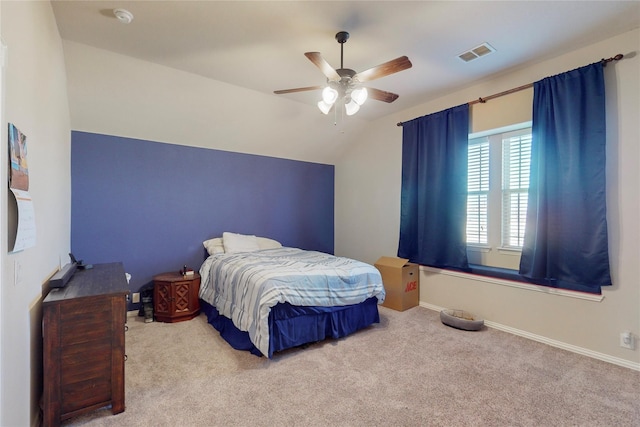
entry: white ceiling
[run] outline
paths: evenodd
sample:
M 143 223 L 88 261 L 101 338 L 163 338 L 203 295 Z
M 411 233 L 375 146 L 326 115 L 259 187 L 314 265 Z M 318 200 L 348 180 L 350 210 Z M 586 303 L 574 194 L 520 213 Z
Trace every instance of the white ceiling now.
M 370 86 L 399 94 L 399 98 L 391 104 L 369 99 L 358 114 L 359 118 L 373 119 L 424 103 L 445 93 L 495 76 L 508 70 L 562 54 L 640 26 L 640 1 L 269 1 L 71 1 L 53 0 L 52 5 L 62 38 L 182 70 L 267 94 L 313 105 L 320 99 L 319 91 L 279 95 L 272 94 L 274 90 L 325 84 L 326 78 L 303 54 L 308 51 L 319 51 L 334 68 L 340 67 L 340 46 L 334 38 L 337 31 L 348 31 L 351 37 L 344 47 L 344 67 L 361 71 L 403 55 L 407 55 L 413 64 L 413 68 L 370 82 Z M 496 52 L 468 63 L 461 61 L 456 55 L 485 42 L 493 46 Z M 120 23 L 111 12 L 115 8 L 125 8 L 134 14 L 133 22 L 127 25 Z

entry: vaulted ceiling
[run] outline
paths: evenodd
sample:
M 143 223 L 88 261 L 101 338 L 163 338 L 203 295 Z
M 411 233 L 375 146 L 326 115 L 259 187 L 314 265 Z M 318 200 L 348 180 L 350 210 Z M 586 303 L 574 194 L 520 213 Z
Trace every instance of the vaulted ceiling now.
M 292 1 L 71 1 L 53 0 L 52 4 L 61 38 L 174 68 L 296 102 L 313 105 L 320 99 L 320 91 L 275 95 L 274 90 L 326 84 L 326 79 L 317 67 L 304 56 L 304 52 L 317 51 L 335 68 L 340 68 L 340 46 L 334 38 L 338 31 L 348 31 L 351 37 L 344 46 L 344 67 L 361 71 L 403 55 L 408 56 L 413 65 L 410 69 L 375 80 L 369 86 L 398 94 L 399 98 L 392 103 L 369 100 L 358 113 L 358 118 L 371 120 L 424 103 L 445 93 L 529 64 L 553 57 L 638 27 L 640 23 L 640 3 L 635 1 Z M 463 61 L 457 56 L 486 42 L 496 51 L 469 62 Z M 135 16 L 131 24 L 121 24 L 112 13 L 115 8 L 125 8 Z

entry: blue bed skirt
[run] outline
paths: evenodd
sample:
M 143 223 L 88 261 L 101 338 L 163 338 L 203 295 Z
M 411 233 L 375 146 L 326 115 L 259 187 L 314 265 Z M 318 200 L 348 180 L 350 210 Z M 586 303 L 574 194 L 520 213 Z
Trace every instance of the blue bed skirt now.
M 269 343 L 269 359 L 276 352 L 329 338 L 341 338 L 379 321 L 378 301 L 375 296 L 359 304 L 333 307 L 306 307 L 294 306 L 287 303 L 281 303 L 272 308 L 269 317 L 270 338 Z M 208 321 L 234 349 L 250 351 L 253 355 L 262 356 L 262 354 L 252 343 L 247 332 L 238 330 L 231 320 L 220 314 L 217 309 L 205 301 L 200 300 L 201 309 L 207 316 Z

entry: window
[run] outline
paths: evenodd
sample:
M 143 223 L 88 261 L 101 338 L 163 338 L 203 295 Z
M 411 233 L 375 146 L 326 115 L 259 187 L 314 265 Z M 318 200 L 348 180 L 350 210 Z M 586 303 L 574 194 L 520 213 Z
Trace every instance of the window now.
M 468 157 L 468 188 L 467 211 L 467 243 L 478 244 L 488 244 L 487 229 L 487 222 L 489 187 L 489 142 L 487 137 L 469 140 Z
M 470 135 L 468 153 L 467 237 L 469 263 L 514 269 L 518 268 L 520 251 L 523 245 L 527 206 L 531 149 L 531 129 L 529 123 L 516 128 L 496 130 L 479 135 Z
M 502 246 L 512 248 L 522 248 L 524 239 L 527 207 L 531 153 L 531 130 L 527 128 L 527 133 L 503 137 L 502 144 L 503 151 L 502 196 L 503 203 L 502 210 Z

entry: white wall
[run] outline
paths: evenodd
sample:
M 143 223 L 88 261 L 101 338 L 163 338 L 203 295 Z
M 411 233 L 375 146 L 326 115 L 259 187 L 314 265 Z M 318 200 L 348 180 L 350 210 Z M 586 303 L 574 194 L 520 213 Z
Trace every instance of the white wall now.
M 333 115 L 324 116 L 316 107 L 292 101 L 274 94 L 268 95 L 159 65 L 69 41 L 63 42 L 67 72 L 72 128 L 76 130 L 192 146 L 321 163 L 331 164 L 337 150 L 348 141 L 351 128 L 364 125 L 365 121 L 352 117 L 342 126 L 333 126 Z
M 42 286 L 59 266 L 61 256 L 67 263 L 70 240 L 70 124 L 62 46 L 50 2 L 14 2 L 2 1 L 0 5 L 1 13 L 1 35 L 8 48 L 8 62 L 5 71 L 4 99 L 5 105 L 2 129 L 1 167 L 0 176 L 7 177 L 7 122 L 15 124 L 27 137 L 30 190 L 35 209 L 37 242 L 35 246 L 15 254 L 9 253 L 7 238 L 8 228 L 6 220 L 1 222 L 2 236 L 0 250 L 2 273 L 0 334 L 1 339 L 0 354 L 0 426 L 28 426 L 37 422 L 41 364 L 41 342 L 40 305 Z M 7 189 L 3 184 L 1 191 L 3 217 L 9 207 Z M 19 283 L 14 283 L 14 265 L 21 264 Z
M 604 301 L 594 302 L 509 287 L 423 271 L 421 275 L 421 303 L 432 308 L 460 308 L 473 312 L 498 327 L 640 370 L 640 351 L 618 347 L 620 331 L 631 331 L 638 341 L 640 329 L 640 233 L 638 222 L 640 215 L 640 151 L 639 144 L 640 90 L 638 77 L 640 73 L 640 34 L 638 29 L 553 59 L 526 67 L 424 104 L 419 107 L 377 121 L 352 145 L 347 148 L 336 165 L 336 254 L 348 256 L 372 263 L 381 255 L 393 256 L 397 254 L 400 209 L 401 151 L 402 130 L 395 123 L 408 120 L 529 83 L 621 53 L 625 54 L 626 58 L 606 68 L 608 147 L 607 151 L 608 215 L 612 277 L 615 286 L 603 288 Z

